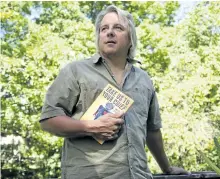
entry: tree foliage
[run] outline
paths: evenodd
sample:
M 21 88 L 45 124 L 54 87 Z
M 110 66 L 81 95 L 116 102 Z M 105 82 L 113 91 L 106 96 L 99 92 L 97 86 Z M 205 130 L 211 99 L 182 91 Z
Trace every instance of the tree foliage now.
M 172 25 L 174 21 L 175 11 L 179 6 L 178 2 L 173 2 L 159 3 L 151 1 L 135 2 L 137 1 L 107 1 L 85 2 L 81 1 L 80 3 L 79 1 L 81 8 L 82 6 L 82 12 L 87 15 L 87 17 L 92 19 L 92 20 L 94 24 L 97 15 L 100 11 L 110 5 L 114 5 L 125 10 L 129 11 L 133 16 L 136 23 L 136 25 L 138 25 L 143 22 L 144 18 L 149 20 L 153 23 L 157 23 L 161 25 L 167 26 Z
M 208 166 L 197 152 L 196 148 L 200 148 L 215 164 L 219 160 L 213 146 L 212 138 L 216 135 L 219 140 L 220 132 L 220 84 L 219 80 L 220 72 L 220 2 L 204 2 L 198 3 L 193 11 L 182 21 L 174 26 L 174 15 L 179 6 L 179 2 L 157 2 L 149 1 L 145 2 L 123 1 L 106 2 L 102 1 L 90 2 L 1 2 L 1 67 L 1 133 L 2 137 L 1 150 L 2 178 L 56 178 L 60 176 L 60 159 L 62 140 L 42 131 L 39 125 L 40 114 L 46 90 L 58 73 L 60 68 L 73 60 L 79 60 L 90 56 L 95 53 L 94 21 L 98 12 L 108 5 L 113 4 L 132 13 L 137 25 L 137 33 L 139 41 L 137 53 L 137 59 L 142 61 L 141 68 L 145 70 L 151 75 L 158 93 L 163 121 L 163 134 L 166 152 L 172 164 L 182 166 L 187 169 L 193 171 L 210 170 Z M 147 149 L 149 164 L 152 172 L 161 172 Z M 32 10 L 38 10 L 38 15 L 34 14 Z

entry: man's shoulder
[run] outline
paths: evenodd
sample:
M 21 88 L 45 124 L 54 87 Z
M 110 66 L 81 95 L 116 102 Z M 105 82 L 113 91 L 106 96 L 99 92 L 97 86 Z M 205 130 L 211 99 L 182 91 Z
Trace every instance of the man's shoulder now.
M 90 57 L 81 58 L 81 59 L 70 62 L 69 65 L 74 65 L 72 66 L 77 65 L 85 65 L 92 64 L 95 58 L 94 56 L 90 56 Z
M 66 64 L 62 67 L 61 66 L 60 73 L 61 73 L 65 75 L 70 75 L 76 77 L 76 78 L 81 76 L 86 73 L 88 73 L 94 70 L 90 70 L 94 68 L 95 68 L 95 64 L 94 66 L 95 61 L 94 59 L 98 58 L 93 56 L 95 55 L 92 56 L 87 58 L 82 58 L 81 60 L 77 60 L 70 62 Z
M 153 86 L 153 82 L 150 76 L 147 71 L 146 71 L 142 69 L 140 68 L 142 67 L 133 66 L 134 70 L 136 74 L 136 76 L 135 74 L 136 78 L 140 80 L 141 84 L 146 86 L 151 89 L 155 88 Z
M 147 78 L 150 79 L 151 78 L 148 73 L 148 72 L 142 69 L 141 67 L 133 66 L 133 67 L 135 71 L 136 72 L 142 76 Z
M 86 67 L 85 68 L 94 64 L 94 62 L 98 56 L 94 55 L 86 58 L 84 58 L 77 60 L 72 61 L 68 63 L 63 67 L 65 68 L 74 69 L 78 68 L 82 68 Z

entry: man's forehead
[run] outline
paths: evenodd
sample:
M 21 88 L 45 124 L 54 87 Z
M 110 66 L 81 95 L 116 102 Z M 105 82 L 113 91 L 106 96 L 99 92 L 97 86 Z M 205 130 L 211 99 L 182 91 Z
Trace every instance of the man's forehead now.
M 114 22 L 114 24 L 120 24 L 124 26 L 127 26 L 128 24 L 127 20 L 120 15 L 115 12 L 110 12 L 106 14 L 103 18 L 101 22 L 101 26 L 106 25 L 110 23 L 113 23 Z M 111 16 L 113 15 L 116 15 L 117 17 L 117 21 L 115 21 L 113 20 Z

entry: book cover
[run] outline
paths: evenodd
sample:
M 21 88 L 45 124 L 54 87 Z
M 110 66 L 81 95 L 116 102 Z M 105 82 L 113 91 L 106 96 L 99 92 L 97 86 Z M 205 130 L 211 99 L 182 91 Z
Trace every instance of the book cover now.
M 134 101 L 128 96 L 122 92 L 112 85 L 110 84 L 108 84 L 103 90 L 97 98 L 92 104 L 89 108 L 81 118 L 80 120 L 95 120 L 99 118 L 101 116 L 107 113 L 114 113 L 122 111 L 125 113 L 127 111 Z M 105 142 L 97 139 L 96 139 L 100 144 L 102 144 Z

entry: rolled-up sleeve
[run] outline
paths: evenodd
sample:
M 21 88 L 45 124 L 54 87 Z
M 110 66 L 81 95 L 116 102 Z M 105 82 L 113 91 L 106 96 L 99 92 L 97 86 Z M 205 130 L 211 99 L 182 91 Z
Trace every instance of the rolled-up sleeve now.
M 147 124 L 147 130 L 156 130 L 161 128 L 162 126 L 161 118 L 160 114 L 158 101 L 157 96 L 155 90 L 152 95 L 152 96 L 149 109 Z
M 45 119 L 54 117 L 58 116 L 62 116 L 66 115 L 71 117 L 74 111 L 73 112 L 75 104 L 76 105 L 80 91 L 80 89 L 75 76 L 74 75 L 71 69 L 71 65 L 69 64 L 61 70 L 59 74 L 49 88 L 46 94 L 44 104 L 42 110 L 40 121 L 44 120 Z

